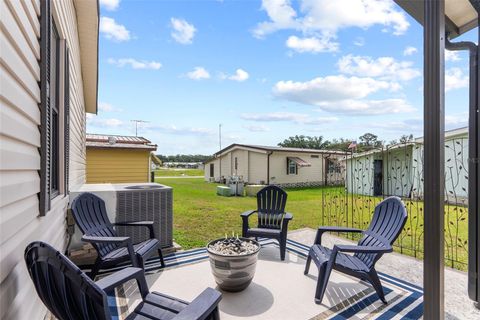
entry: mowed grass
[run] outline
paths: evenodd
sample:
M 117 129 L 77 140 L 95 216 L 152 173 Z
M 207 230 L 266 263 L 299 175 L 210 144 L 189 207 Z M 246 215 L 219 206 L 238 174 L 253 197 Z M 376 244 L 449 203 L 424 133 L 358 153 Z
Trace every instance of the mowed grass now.
M 217 184 L 205 182 L 202 178 L 165 178 L 157 177 L 157 182 L 173 187 L 174 205 L 174 239 L 185 249 L 205 246 L 208 241 L 225 235 L 240 234 L 242 222 L 240 216 L 242 212 L 256 208 L 256 197 L 222 197 L 216 195 L 216 188 Z M 359 196 L 355 195 L 346 197 L 341 187 L 323 187 L 317 188 L 289 189 L 286 210 L 295 216 L 289 225 L 289 230 L 307 227 L 314 228 L 323 225 L 330 225 L 351 226 L 353 216 L 353 226 L 364 230 L 370 222 L 375 205 L 383 199 L 378 197 Z M 464 207 L 449 205 L 444 208 L 446 212 L 445 227 L 445 264 L 458 269 L 465 270 L 468 255 L 466 239 L 468 238 L 468 215 Z M 405 200 L 409 216 L 403 232 L 397 241 L 395 247 L 395 251 L 423 259 L 423 202 Z
M 204 171 L 200 169 L 180 169 L 166 168 L 163 168 L 155 170 L 155 173 L 156 177 L 173 176 L 202 176 L 204 175 Z
M 157 182 L 173 187 L 174 205 L 174 239 L 185 249 L 204 246 L 210 240 L 230 234 L 241 234 L 241 223 L 240 213 L 256 208 L 256 197 L 222 197 L 216 195 L 216 184 L 206 182 L 202 179 L 194 178 L 165 179 L 157 178 Z M 287 210 L 295 215 L 289 227 L 291 230 L 304 227 L 314 227 L 319 225 L 320 221 L 321 189 L 288 190 Z

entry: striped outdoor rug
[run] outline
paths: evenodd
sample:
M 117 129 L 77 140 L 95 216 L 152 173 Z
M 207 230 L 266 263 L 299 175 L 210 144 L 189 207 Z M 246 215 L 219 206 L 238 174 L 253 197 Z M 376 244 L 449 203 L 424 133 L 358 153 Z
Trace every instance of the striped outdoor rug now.
M 278 245 L 274 240 L 260 240 L 262 247 L 257 265 L 257 270 L 252 284 L 245 290 L 239 293 L 224 292 L 220 307 L 221 319 L 236 319 L 241 318 L 262 319 L 420 319 L 423 314 L 423 291 L 420 287 L 385 274 L 379 273 L 389 305 L 385 305 L 379 300 L 373 288 L 367 283 L 333 271 L 322 305 L 315 305 L 314 298 L 317 271 L 313 263 L 308 276 L 302 275 L 309 247 L 288 239 L 287 249 L 288 253 L 285 262 L 279 260 Z M 161 269 L 157 258 L 150 259 L 146 264 L 147 280 L 152 291 L 158 291 L 190 301 L 206 287 L 216 287 L 210 268 L 206 248 L 199 248 L 165 256 L 166 269 Z M 138 297 L 135 292 L 136 284 L 130 283 L 117 290 L 116 297 L 110 297 L 111 311 L 119 319 L 123 319 L 122 315 L 128 314 L 128 309 Z M 123 267 L 121 267 L 105 271 L 112 272 Z

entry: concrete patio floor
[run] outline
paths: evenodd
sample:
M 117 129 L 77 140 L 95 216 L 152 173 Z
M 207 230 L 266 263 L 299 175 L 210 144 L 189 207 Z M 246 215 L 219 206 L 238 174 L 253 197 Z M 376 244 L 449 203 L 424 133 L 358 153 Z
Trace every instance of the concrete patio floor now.
M 445 301 L 446 319 L 476 320 L 480 319 L 480 310 L 476 308 L 468 297 L 467 292 L 467 273 L 446 267 L 445 270 Z M 377 271 L 381 272 L 406 281 L 419 286 L 423 288 L 423 261 L 404 255 L 397 253 L 391 253 L 385 255 L 377 262 L 376 267 Z M 315 239 L 316 230 L 308 228 L 293 231 L 289 233 L 288 238 L 307 245 L 311 245 Z M 335 243 L 351 244 L 351 241 L 328 234 L 325 234 L 322 240 L 322 244 L 331 248 Z
M 423 261 L 396 253 L 385 254 L 376 264 L 376 268 L 379 273 L 408 282 L 407 287 L 397 287 L 384 276 L 382 282 L 387 294 L 388 305 L 384 305 L 379 301 L 370 285 L 348 277 L 333 271 L 322 305 L 316 305 L 313 300 L 317 271 L 313 264 L 307 277 L 303 275 L 305 259 L 290 251 L 285 261 L 281 262 L 278 258 L 278 247 L 270 245 L 262 246 L 257 265 L 257 271 L 253 282 L 245 291 L 238 293 L 223 292 L 223 298 L 220 304 L 221 319 L 326 319 L 332 317 L 346 319 L 373 319 L 383 315 L 393 319 L 410 318 L 407 314 L 418 306 L 422 298 L 417 294 L 417 300 L 408 307 L 400 307 L 402 300 L 413 292 L 408 292 L 408 285 L 423 287 Z M 181 253 L 171 261 L 173 265 L 164 270 L 158 270 L 154 265 L 147 275 L 147 281 L 151 291 L 157 291 L 190 301 L 196 297 L 204 288 L 216 286 L 210 271 L 210 266 L 204 250 L 199 261 L 189 262 L 179 267 L 174 264 L 182 264 L 181 259 L 192 259 L 189 251 L 184 254 L 189 258 L 180 258 Z M 467 296 L 467 274 L 450 268 L 445 268 L 445 299 L 446 319 L 480 319 L 480 310 L 476 309 Z M 123 287 L 123 292 L 120 296 L 127 297 L 126 301 L 121 298 L 117 301 L 122 313 L 134 307 L 139 300 L 136 284 L 130 283 Z M 313 243 L 316 230 L 308 228 L 290 232 L 288 239 L 309 246 Z M 321 242 L 326 246 L 331 247 L 335 244 L 351 244 L 351 241 L 326 233 Z M 374 299 L 365 304 L 368 296 L 373 294 Z M 417 311 L 416 319 L 420 316 Z M 308 252 L 304 247 L 303 252 Z

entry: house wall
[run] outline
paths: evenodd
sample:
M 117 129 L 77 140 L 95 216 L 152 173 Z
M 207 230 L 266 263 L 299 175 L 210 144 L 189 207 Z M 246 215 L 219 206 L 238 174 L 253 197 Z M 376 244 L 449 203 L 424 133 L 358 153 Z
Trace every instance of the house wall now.
M 424 147 L 421 143 L 413 146 L 401 147 L 397 149 L 389 151 L 388 156 L 386 151 L 355 157 L 353 160 L 347 159 L 347 188 L 348 192 L 365 195 L 373 195 L 373 167 L 374 169 L 373 161 L 376 159 L 383 159 L 383 194 L 404 197 L 423 198 L 423 169 L 425 164 L 423 160 Z M 466 133 L 464 135 L 452 137 L 446 137 L 445 144 L 445 196 L 448 201 L 452 203 L 461 203 L 466 204 L 466 199 L 468 195 L 468 137 Z
M 371 154 L 370 155 L 360 156 L 348 159 L 347 158 L 346 172 L 346 180 L 347 192 L 352 193 L 373 196 L 373 169 L 375 156 Z
M 251 184 L 263 184 L 267 182 L 267 154 L 249 151 L 248 154 L 248 160 L 249 164 L 248 168 L 248 182 Z
M 273 152 L 270 157 L 270 184 L 291 184 L 303 182 L 309 183 L 314 182 L 321 184 L 325 181 L 324 170 L 324 158 L 320 154 L 318 158 L 311 158 L 311 155 L 306 153 Z M 312 164 L 310 167 L 298 167 L 297 174 L 287 174 L 287 157 L 298 157 Z
M 87 148 L 87 183 L 126 183 L 149 182 L 149 173 L 150 151 L 146 150 L 107 148 Z
M 414 146 L 409 146 L 405 147 L 402 147 L 395 149 L 383 154 L 383 195 L 392 195 L 402 197 L 410 197 L 413 192 L 413 187 L 414 177 L 412 169 L 413 163 L 413 158 Z
M 66 234 L 65 215 L 68 202 L 68 196 L 61 195 L 52 200 L 50 211 L 44 216 L 39 216 L 39 206 L 38 195 L 40 188 L 39 170 L 40 166 L 40 112 L 39 108 L 40 98 L 39 82 L 40 78 L 40 21 L 40 0 L 0 0 L 1 25 L 0 38 L 0 213 L 0 319 L 41 319 L 46 315 L 46 310 L 36 293 L 25 266 L 23 255 L 26 246 L 32 241 L 39 240 L 47 242 L 62 251 L 66 246 L 67 238 Z M 85 111 L 82 78 L 80 66 L 79 40 L 77 35 L 75 9 L 71 0 L 54 1 L 52 9 L 61 38 L 66 38 L 70 51 L 70 162 L 70 189 L 85 182 Z

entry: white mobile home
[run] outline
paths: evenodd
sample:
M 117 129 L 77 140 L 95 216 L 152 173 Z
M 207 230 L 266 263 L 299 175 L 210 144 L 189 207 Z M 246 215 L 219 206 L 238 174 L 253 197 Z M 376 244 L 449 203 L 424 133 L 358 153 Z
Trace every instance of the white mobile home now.
M 394 145 L 381 149 L 377 149 L 347 157 L 346 172 L 346 183 L 348 192 L 372 196 L 387 195 L 393 195 L 410 198 L 423 198 L 423 168 L 424 164 L 423 157 L 423 138 L 418 138 L 413 141 Z M 468 131 L 466 127 L 445 132 L 445 191 L 446 199 L 452 202 L 462 202 L 467 198 L 468 180 Z
M 46 242 L 63 252 L 68 242 L 66 215 L 70 191 L 85 183 L 85 138 L 86 112 L 97 113 L 97 72 L 99 11 L 97 0 L 0 0 L 1 25 L 0 78 L 0 239 L 0 319 L 43 319 L 46 314 L 46 308 L 38 297 L 26 268 L 23 255 L 25 248 L 30 242 L 38 240 Z
M 339 160 L 345 157 L 345 152 L 340 151 L 292 148 L 237 144 L 233 144 L 212 155 L 211 159 L 205 162 L 205 180 L 218 182 L 223 181 L 231 176 L 240 176 L 247 184 L 273 184 L 288 187 L 317 186 L 331 184 L 343 184 L 343 168 Z

